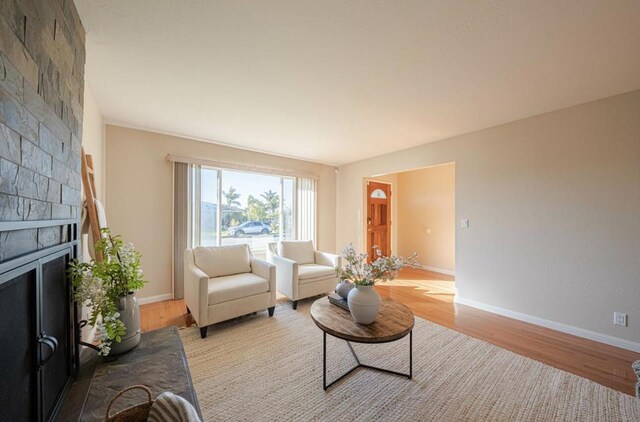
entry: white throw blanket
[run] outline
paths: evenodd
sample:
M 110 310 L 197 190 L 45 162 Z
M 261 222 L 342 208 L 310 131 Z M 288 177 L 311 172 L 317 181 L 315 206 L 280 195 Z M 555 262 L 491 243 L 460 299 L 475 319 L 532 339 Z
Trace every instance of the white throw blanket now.
M 166 392 L 159 395 L 154 401 L 150 409 L 148 417 L 148 421 L 153 422 L 201 422 L 201 421 L 195 408 L 185 399 L 170 392 Z

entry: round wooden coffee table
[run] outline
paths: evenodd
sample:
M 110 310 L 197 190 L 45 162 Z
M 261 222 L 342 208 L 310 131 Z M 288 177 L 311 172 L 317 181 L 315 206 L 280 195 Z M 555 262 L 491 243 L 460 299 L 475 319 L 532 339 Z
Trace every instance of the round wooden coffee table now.
M 364 325 L 354 322 L 349 311 L 330 303 L 326 296 L 315 301 L 312 305 L 310 313 L 314 322 L 323 332 L 323 387 L 325 391 L 331 386 L 359 368 L 366 368 L 412 378 L 412 330 L 414 326 L 414 316 L 410 309 L 401 304 L 389 299 L 382 299 L 380 310 L 373 324 Z M 409 373 L 406 374 L 368 365 L 361 363 L 349 342 L 364 343 L 385 343 L 395 341 L 403 338 L 409 334 Z M 326 356 L 326 334 L 345 340 L 357 364 L 343 375 L 327 385 Z

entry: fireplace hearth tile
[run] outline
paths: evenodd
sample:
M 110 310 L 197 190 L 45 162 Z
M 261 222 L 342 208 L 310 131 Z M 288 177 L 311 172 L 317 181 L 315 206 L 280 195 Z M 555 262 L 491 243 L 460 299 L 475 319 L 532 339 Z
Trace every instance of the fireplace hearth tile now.
M 74 417 L 73 420 L 88 421 L 103 421 L 109 402 L 118 392 L 132 385 L 142 384 L 151 388 L 154 398 L 163 392 L 170 391 L 183 397 L 199 409 L 196 393 L 193 387 L 182 343 L 176 327 L 169 327 L 142 334 L 140 345 L 135 349 L 118 357 L 112 361 L 97 357 L 89 389 L 84 395 L 77 390 L 86 389 L 87 378 L 78 377 L 72 387 L 68 398 L 63 407 L 64 415 L 78 415 L 77 407 L 84 402 L 84 407 L 79 417 Z M 117 411 L 144 401 L 144 393 L 140 394 L 133 392 L 118 399 Z

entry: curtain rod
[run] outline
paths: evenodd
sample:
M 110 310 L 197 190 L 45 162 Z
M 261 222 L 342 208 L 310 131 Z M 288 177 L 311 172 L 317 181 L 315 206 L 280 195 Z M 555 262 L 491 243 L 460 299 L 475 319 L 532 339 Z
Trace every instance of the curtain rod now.
M 271 174 L 283 176 L 307 178 L 318 180 L 319 176 L 313 174 L 288 170 L 247 165 L 235 163 L 225 162 L 207 159 L 168 154 L 166 158 L 169 162 L 202 165 L 222 169 L 227 169 L 247 172 Z

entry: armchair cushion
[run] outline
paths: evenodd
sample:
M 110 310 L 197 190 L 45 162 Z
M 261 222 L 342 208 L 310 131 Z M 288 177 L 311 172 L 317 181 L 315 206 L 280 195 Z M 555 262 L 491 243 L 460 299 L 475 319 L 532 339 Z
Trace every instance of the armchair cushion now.
M 278 255 L 291 260 L 295 261 L 299 264 L 315 264 L 315 248 L 312 241 L 280 241 L 278 244 Z
M 300 265 L 298 269 L 298 278 L 301 284 L 323 278 L 333 277 L 337 277 L 335 268 L 327 266 L 314 264 L 306 264 L 304 265 Z
M 208 288 L 208 304 L 212 305 L 264 293 L 269 291 L 269 281 L 252 273 L 243 273 L 234 275 L 212 278 L 209 279 Z
M 235 245 L 213 247 L 197 247 L 193 249 L 194 259 L 196 266 L 206 273 L 210 277 L 218 277 L 251 272 L 251 267 L 250 263 L 251 255 L 247 244 Z

